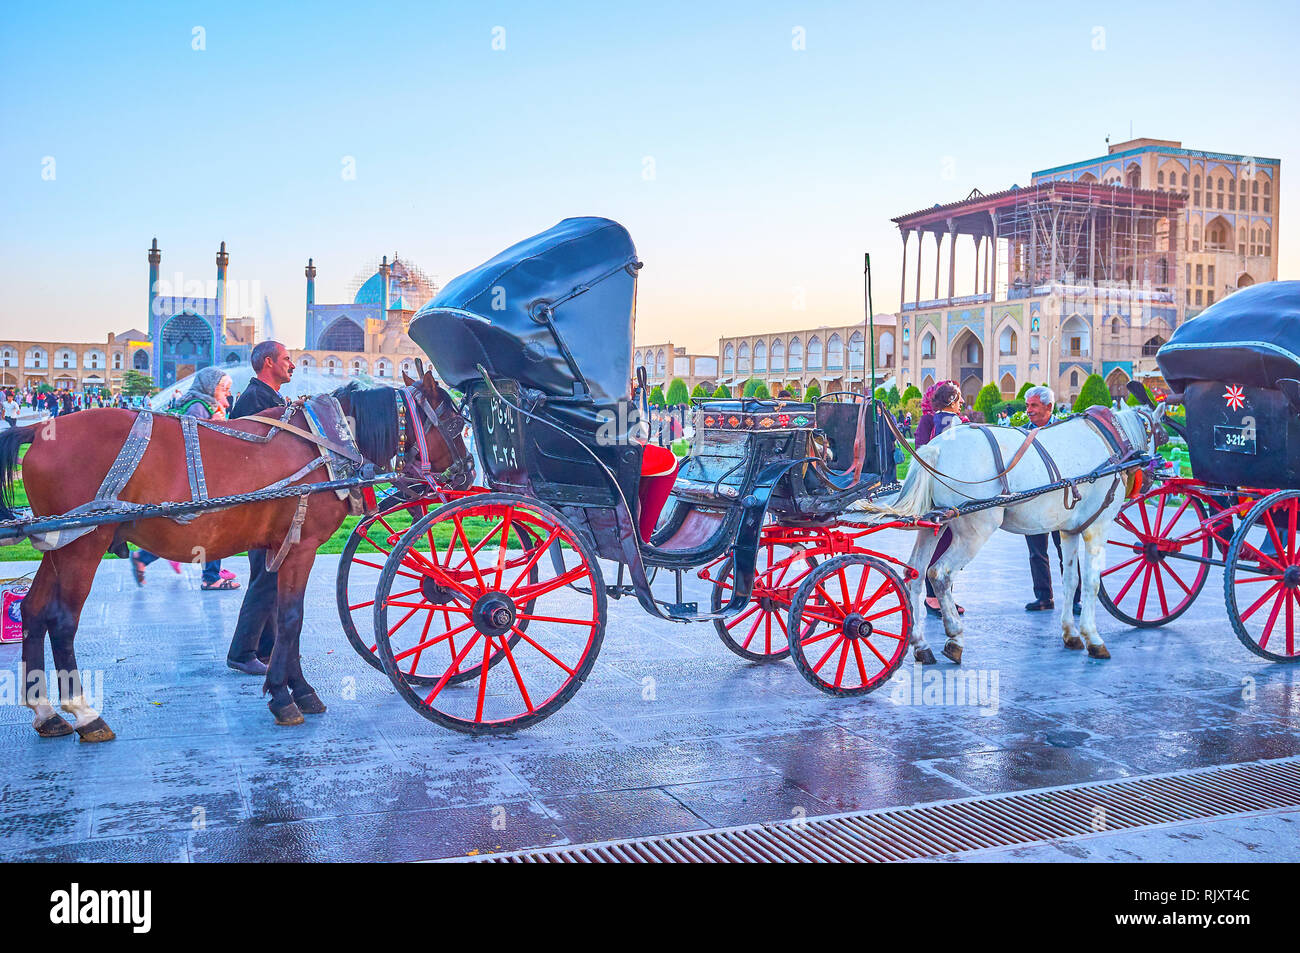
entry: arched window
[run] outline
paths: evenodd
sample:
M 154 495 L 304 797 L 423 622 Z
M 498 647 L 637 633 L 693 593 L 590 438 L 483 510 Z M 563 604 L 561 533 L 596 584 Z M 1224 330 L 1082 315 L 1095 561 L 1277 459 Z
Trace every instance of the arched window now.
M 664 348 L 659 348 L 656 353 L 655 358 L 655 375 L 661 378 L 666 375 L 666 352 Z
M 965 360 L 968 365 L 978 365 L 982 363 L 982 349 L 979 340 L 972 335 L 968 339 L 965 346 L 964 351 Z
M 1010 326 L 1004 328 L 999 336 L 999 354 L 1003 356 L 1011 356 L 1016 354 L 1018 349 L 1018 341 L 1016 333 Z
M 123 355 L 121 351 L 115 351 L 112 356 L 112 365 L 114 370 L 122 370 L 123 366 Z
M 1231 228 L 1222 217 L 1216 217 L 1206 228 L 1206 251 L 1231 251 Z
M 1088 323 L 1080 316 L 1075 314 L 1061 325 L 1061 341 L 1062 355 L 1068 357 L 1081 357 L 1090 355 L 1090 329 Z
M 354 376 L 363 374 L 367 372 L 367 366 L 365 361 L 360 358 L 353 358 L 350 363 L 350 373 Z
M 71 349 L 63 348 L 56 351 L 55 362 L 55 367 L 62 369 L 76 368 L 76 355 Z
M 0 352 L 0 365 L 7 368 L 17 366 L 17 353 L 13 348 L 5 347 Z
M 643 353 L 638 349 L 634 354 L 633 367 L 637 368 L 645 366 L 643 360 Z
M 391 363 L 385 358 L 380 358 L 375 361 L 374 375 L 376 378 L 385 379 L 391 377 Z
M 999 389 L 1005 399 L 1012 399 L 1015 395 L 1016 389 L 1014 377 L 1009 372 L 1001 376 L 999 385 Z
M 738 346 L 737 357 L 737 374 L 747 374 L 750 370 L 750 350 L 748 342 L 743 342 Z
M 753 355 L 753 368 L 755 372 L 767 372 L 766 344 L 760 340 L 754 344 Z
M 723 354 L 723 369 L 724 375 L 732 375 L 735 371 L 735 350 L 733 345 L 727 344 L 724 349 Z
M 98 350 L 88 350 L 83 356 L 83 365 L 85 369 L 100 370 L 105 369 L 106 361 L 105 356 L 103 352 Z
M 342 363 L 336 356 L 330 355 L 325 359 L 324 368 L 327 374 L 332 375 L 337 375 L 341 369 Z
M 296 364 L 301 368 L 305 370 L 309 370 L 315 367 L 315 361 L 311 355 L 304 354 L 296 360 Z
M 409 358 L 405 358 L 400 362 L 399 369 L 401 373 L 409 377 L 414 377 L 416 371 L 413 360 Z
M 1271 181 L 1266 179 L 1263 184 L 1263 213 L 1271 213 Z
M 1038 332 L 1040 329 L 1040 321 L 1039 317 L 1035 316 L 1031 318 L 1031 332 Z
M 143 349 L 137 349 L 134 353 L 132 360 L 132 365 L 134 370 L 147 372 L 150 367 L 150 357 L 148 352 Z
M 1117 317 L 1113 317 L 1111 323 L 1111 332 L 1112 336 L 1117 336 L 1120 334 L 1121 326 L 1121 320 Z
M 855 331 L 850 337 L 848 349 L 849 353 L 849 364 L 850 368 L 860 369 L 864 367 L 865 350 L 864 345 L 864 335 L 859 331 Z M 884 337 L 882 334 L 881 345 L 881 350 L 884 351 Z M 904 327 L 904 340 L 907 340 L 907 328 Z M 892 347 L 892 333 L 890 335 Z
M 934 359 L 937 354 L 937 341 L 933 333 L 927 331 L 924 335 L 921 344 L 921 355 L 922 359 Z
M 803 350 L 800 338 L 796 337 L 791 339 L 788 352 L 788 369 L 791 371 L 801 371 L 803 368 Z
M 843 340 L 838 334 L 832 334 L 827 343 L 826 358 L 826 368 L 836 370 L 844 368 Z
M 784 370 L 785 366 L 785 349 L 782 341 L 778 339 L 771 342 L 771 370 L 775 372 Z
M 1193 177 L 1193 204 L 1198 206 L 1201 205 L 1201 176 L 1198 174 Z
M 1159 349 L 1166 341 L 1163 337 L 1157 335 L 1145 341 L 1142 347 L 1142 355 L 1145 357 L 1151 357 L 1155 356 Z
M 892 368 L 894 365 L 895 347 L 895 339 L 892 332 L 886 331 L 880 335 L 878 347 L 879 365 L 884 368 Z
M 1077 389 L 1079 381 L 1078 382 L 1079 375 L 1077 370 L 1072 370 L 1070 376 L 1070 386 Z
M 817 335 L 813 335 L 809 340 L 807 347 L 807 366 L 809 370 L 817 370 L 823 368 L 822 359 L 823 353 L 821 340 Z
M 1157 177 L 1157 182 L 1159 186 L 1163 187 L 1165 183 L 1165 175 L 1163 171 L 1159 171 Z

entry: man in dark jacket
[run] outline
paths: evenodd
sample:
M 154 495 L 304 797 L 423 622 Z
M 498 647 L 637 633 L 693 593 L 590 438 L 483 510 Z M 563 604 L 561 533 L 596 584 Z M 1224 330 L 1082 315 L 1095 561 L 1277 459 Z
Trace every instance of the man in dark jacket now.
M 274 643 L 276 624 L 278 573 L 266 571 L 266 563 L 270 554 L 266 549 L 249 552 L 250 573 L 248 585 L 228 654 L 227 663 L 230 668 L 252 675 L 264 675 Z M 251 416 L 269 408 L 285 406 L 286 400 L 278 394 L 280 387 L 291 379 L 295 365 L 287 349 L 280 342 L 264 341 L 254 347 L 251 354 L 251 362 L 255 375 L 232 409 L 230 418 Z

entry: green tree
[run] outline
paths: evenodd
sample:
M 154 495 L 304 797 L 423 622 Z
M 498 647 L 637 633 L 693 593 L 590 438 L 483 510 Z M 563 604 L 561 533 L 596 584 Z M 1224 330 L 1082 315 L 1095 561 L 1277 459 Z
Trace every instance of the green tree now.
M 652 406 L 661 407 L 665 406 L 665 399 L 663 391 L 659 385 L 655 385 L 650 392 L 648 399 L 648 403 Z
M 909 383 L 905 389 L 901 396 L 900 403 L 905 404 L 914 399 L 919 401 L 923 396 L 919 388 L 915 385 Z
M 771 399 L 770 391 L 764 382 L 760 381 L 751 396 L 759 400 L 767 400 Z
M 820 384 L 815 381 L 809 385 L 804 394 L 803 399 L 806 402 L 813 402 L 820 398 L 821 394 Z
M 681 404 L 685 404 L 689 402 L 689 394 L 685 382 L 678 378 L 673 378 L 670 383 L 666 395 L 666 400 L 667 404 L 674 406 Z
M 126 396 L 151 396 L 157 393 L 159 389 L 155 386 L 151 375 L 129 369 L 124 372 L 122 382 L 122 393 Z
M 725 384 L 719 384 L 711 396 L 716 399 L 730 399 L 732 395 Z
M 1028 390 L 1035 386 L 1031 381 L 1026 381 L 1019 390 L 1016 395 L 1016 399 L 1023 399 L 1025 396 Z
M 889 406 L 888 396 L 888 392 L 882 387 L 878 387 L 874 392 L 874 398 L 879 401 Z
M 901 401 L 901 395 L 896 385 L 892 385 L 887 393 L 887 405 L 891 408 L 897 407 Z
M 1112 397 L 1102 377 L 1097 374 L 1090 374 L 1085 381 L 1073 406 L 1073 410 L 1077 413 L 1091 406 L 1111 407 Z
M 702 383 L 696 385 L 690 395 L 692 399 L 705 399 L 709 397 L 709 393 Z
M 742 393 L 745 398 L 751 398 L 755 396 L 757 389 L 762 383 L 759 379 L 753 378 L 748 378 L 743 385 Z
M 973 409 L 987 415 L 994 405 L 1001 402 L 1001 394 L 996 384 L 990 382 L 980 389 L 974 402 Z

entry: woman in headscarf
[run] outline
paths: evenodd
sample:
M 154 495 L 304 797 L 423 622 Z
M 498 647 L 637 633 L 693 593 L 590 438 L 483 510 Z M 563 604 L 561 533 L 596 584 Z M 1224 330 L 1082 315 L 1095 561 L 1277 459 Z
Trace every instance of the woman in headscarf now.
M 969 421 L 961 413 L 963 401 L 958 385 L 952 381 L 941 381 L 926 390 L 922 403 L 922 416 L 917 428 L 916 446 L 920 447 L 955 425 Z M 952 541 L 952 531 L 945 528 L 930 560 L 930 567 L 946 552 Z M 927 573 L 925 580 L 926 594 L 925 603 L 928 614 L 941 615 L 939 605 Z M 958 614 L 964 614 L 964 607 L 957 606 Z
M 201 419 L 225 420 L 227 404 L 232 384 L 231 377 L 220 367 L 206 367 L 195 374 L 190 389 L 180 398 L 172 412 L 178 414 L 185 414 Z M 202 572 L 201 588 L 206 591 L 219 590 L 234 590 L 240 588 L 234 573 L 221 569 L 221 560 L 213 560 L 205 563 Z M 157 559 L 157 555 L 143 550 L 138 550 L 131 555 L 130 560 L 137 584 L 143 586 L 145 579 L 145 567 Z M 173 569 L 179 574 L 179 563 L 171 562 Z

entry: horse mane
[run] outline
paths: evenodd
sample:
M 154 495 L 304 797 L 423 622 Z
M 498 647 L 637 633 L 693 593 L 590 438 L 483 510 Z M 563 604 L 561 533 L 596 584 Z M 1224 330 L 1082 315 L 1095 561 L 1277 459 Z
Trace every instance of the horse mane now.
M 391 460 L 397 453 L 397 416 L 393 389 L 385 386 L 362 388 L 358 382 L 354 381 L 332 392 L 332 396 L 348 405 L 348 409 L 353 420 L 358 448 L 367 459 L 375 463 L 384 463 Z

